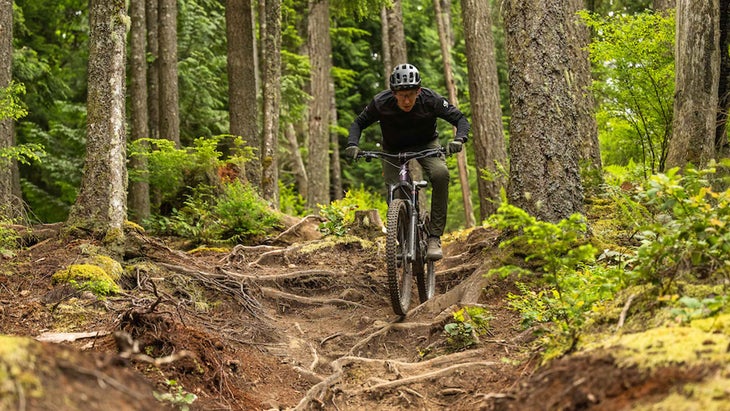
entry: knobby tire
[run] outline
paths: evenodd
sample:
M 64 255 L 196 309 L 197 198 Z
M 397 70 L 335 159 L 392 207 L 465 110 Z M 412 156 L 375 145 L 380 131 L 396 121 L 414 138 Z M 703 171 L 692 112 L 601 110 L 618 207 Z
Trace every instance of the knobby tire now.
M 405 201 L 401 199 L 392 200 L 388 209 L 387 220 L 386 251 L 386 265 L 391 303 L 395 314 L 405 316 L 410 304 L 412 285 L 412 279 L 413 275 L 412 266 L 407 257 L 408 241 L 408 232 L 410 221 L 408 207 Z
M 428 214 L 424 212 L 421 221 L 422 226 L 418 233 L 418 248 L 413 270 L 415 274 L 420 303 L 424 303 L 433 297 L 435 293 L 435 264 L 433 260 L 427 259 L 427 253 L 428 229 L 430 222 Z

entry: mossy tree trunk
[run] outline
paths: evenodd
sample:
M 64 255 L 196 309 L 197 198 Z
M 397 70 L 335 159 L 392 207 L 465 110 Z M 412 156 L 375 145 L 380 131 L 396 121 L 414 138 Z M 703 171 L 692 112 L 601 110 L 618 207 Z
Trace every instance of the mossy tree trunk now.
M 87 120 L 87 142 L 85 162 L 80 190 L 69 216 L 68 223 L 72 227 L 85 229 L 93 235 L 115 241 L 123 237 L 123 224 L 126 218 L 127 207 L 126 196 L 127 190 L 125 100 L 126 33 L 129 21 L 124 0 L 91 0 L 89 10 L 90 37 L 89 42 Z
M 271 206 L 278 209 L 279 205 L 277 145 L 279 127 L 281 92 L 280 84 L 281 74 L 281 0 L 265 0 L 264 12 L 261 17 L 262 25 L 262 36 L 263 104 L 262 148 L 261 153 L 262 175 L 261 191 L 264 198 L 270 202 Z
M 312 210 L 319 210 L 319 206 L 330 204 L 330 163 L 329 159 L 330 137 L 330 105 L 331 101 L 330 88 L 332 62 L 331 57 L 332 50 L 330 36 L 329 0 L 309 0 L 308 34 L 308 44 L 311 73 L 311 79 L 310 83 L 312 100 L 309 105 L 308 174 L 307 207 Z
M 17 161 L 0 157 L 0 217 L 14 218 L 20 216 L 22 209 L 21 204 Z M 6 88 L 12 83 L 12 69 L 13 9 L 13 0 L 0 0 L 0 89 Z M 12 116 L 7 118 L 0 117 L 0 149 L 11 147 L 15 145 L 14 124 Z
M 700 2 L 692 0 L 678 0 L 676 16 L 675 73 L 675 95 L 673 125 L 673 133 L 667 152 L 666 169 L 685 166 L 690 163 L 697 167 L 704 167 L 715 155 L 715 144 L 720 68 L 720 13 L 719 0 Z
M 258 89 L 257 72 L 258 64 L 256 53 L 255 31 L 253 25 L 253 6 L 251 0 L 226 0 L 226 18 L 227 50 L 228 62 L 227 67 L 228 79 L 230 134 L 242 137 L 248 146 L 258 155 L 261 145 L 258 124 L 258 108 L 257 97 Z M 246 180 L 256 187 L 260 187 L 261 179 L 261 166 L 257 156 L 253 160 L 246 164 L 244 173 Z
M 130 93 L 131 125 L 131 140 L 137 140 L 150 137 L 149 128 L 147 82 L 146 23 L 145 0 L 131 0 L 129 10 L 131 23 L 130 36 Z M 143 179 L 129 182 L 129 205 L 130 219 L 137 222 L 141 222 L 150 217 L 150 206 L 149 183 Z M 130 168 L 138 170 L 143 173 L 147 168 L 147 162 L 145 157 L 134 156 L 130 158 Z
M 159 61 L 159 93 L 160 133 L 160 138 L 168 139 L 175 142 L 177 147 L 180 147 L 180 126 L 179 103 L 178 77 L 177 18 L 177 0 L 159 0 L 158 21 Z
M 583 212 L 583 189 L 579 170 L 580 114 L 578 104 L 582 102 L 575 94 L 576 69 L 573 61 L 566 49 L 578 47 L 579 40 L 569 26 L 574 20 L 576 11 L 569 1 L 559 0 L 540 1 L 534 0 L 521 1 L 508 0 L 503 3 L 506 46 L 510 83 L 510 100 L 512 115 L 510 130 L 510 182 L 508 195 L 510 203 L 523 209 L 540 220 L 551 222 L 557 222 L 577 212 Z
M 472 111 L 472 125 L 474 157 L 479 175 L 477 180 L 481 222 L 496 211 L 499 204 L 500 192 L 506 185 L 506 173 L 508 169 L 506 146 L 503 130 L 495 47 L 492 32 L 492 21 L 489 3 L 481 0 L 461 0 L 469 80 L 469 86 Z M 485 172 L 493 178 L 487 179 L 480 177 Z

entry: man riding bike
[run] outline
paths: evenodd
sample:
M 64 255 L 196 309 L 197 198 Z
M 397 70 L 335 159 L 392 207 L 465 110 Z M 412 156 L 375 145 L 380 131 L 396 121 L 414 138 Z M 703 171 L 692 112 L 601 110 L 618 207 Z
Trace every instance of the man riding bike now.
M 455 138 L 447 144 L 447 154 L 457 153 L 462 150 L 462 146 L 468 139 L 470 124 L 462 112 L 437 93 L 427 88 L 422 88 L 420 74 L 417 68 L 411 64 L 402 64 L 395 67 L 390 77 L 390 89 L 379 92 L 351 124 L 345 155 L 354 160 L 359 152 L 359 142 L 362 130 L 379 120 L 382 134 L 382 149 L 388 153 L 411 152 L 440 147 L 436 125 L 438 117 L 446 120 L 456 128 Z M 430 234 L 427 257 L 432 260 L 437 260 L 443 257 L 440 238 L 444 231 L 447 214 L 450 175 L 445 160 L 445 156 L 424 158 L 418 160 L 432 186 Z M 398 182 L 399 168 L 383 160 L 383 173 L 386 185 Z

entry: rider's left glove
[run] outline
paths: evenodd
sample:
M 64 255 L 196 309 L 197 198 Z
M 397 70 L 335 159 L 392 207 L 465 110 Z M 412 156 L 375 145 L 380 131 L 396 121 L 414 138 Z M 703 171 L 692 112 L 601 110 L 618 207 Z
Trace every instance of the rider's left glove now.
M 344 151 L 345 155 L 348 160 L 355 160 L 360 151 L 359 147 L 356 145 L 352 145 L 347 147 L 346 147 Z
M 447 146 L 446 153 L 448 155 L 450 155 L 458 153 L 462 151 L 462 147 L 463 143 L 461 141 L 457 140 L 452 140 L 454 141 L 449 142 Z

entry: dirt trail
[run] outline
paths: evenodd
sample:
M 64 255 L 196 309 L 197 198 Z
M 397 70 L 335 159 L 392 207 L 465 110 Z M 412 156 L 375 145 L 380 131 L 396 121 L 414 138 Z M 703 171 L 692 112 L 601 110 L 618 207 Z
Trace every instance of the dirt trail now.
M 533 332 L 520 330 L 518 315 L 506 307 L 507 293 L 514 290 L 511 279 L 485 278 L 498 243 L 497 234 L 481 227 L 444 245 L 445 258 L 436 264 L 437 297 L 412 309 L 404 319 L 393 314 L 389 304 L 384 267 L 382 239 L 316 240 L 234 248 L 230 251 L 181 252 L 140 233 L 130 232 L 121 293 L 103 300 L 50 281 L 53 273 L 99 250 L 95 241 L 66 241 L 53 236 L 5 260 L 0 275 L 0 334 L 33 337 L 46 333 L 101 332 L 97 337 L 82 337 L 61 343 L 68 349 L 59 366 L 57 344 L 34 342 L 34 368 L 44 392 L 34 394 L 18 382 L 0 404 L 31 410 L 55 410 L 96 409 L 160 409 L 161 404 L 203 410 L 391 410 L 395 409 L 444 410 L 583 409 L 596 405 L 597 409 L 622 409 L 632 397 L 629 387 L 615 385 L 628 374 L 638 390 L 647 380 L 634 370 L 616 371 L 610 359 L 580 358 L 558 363 L 538 373 L 539 354 L 532 351 Z M 466 349 L 445 332 L 445 325 L 455 322 L 453 313 L 465 305 L 482 307 L 489 318 L 489 330 Z M 0 371 L 17 366 L 0 357 Z M 152 393 L 167 394 L 167 401 L 155 401 Z M 109 389 L 120 395 L 103 395 Z

